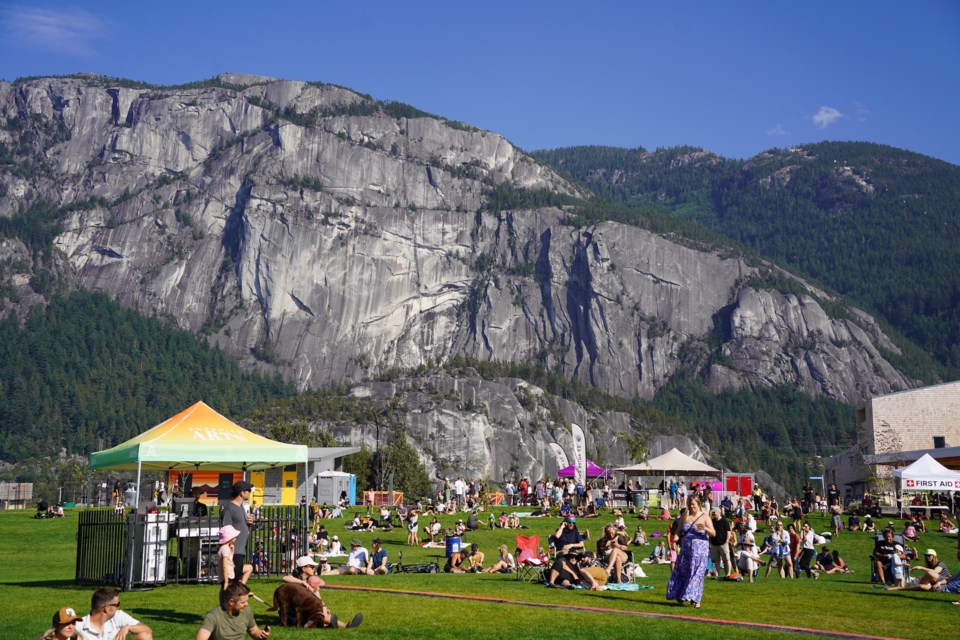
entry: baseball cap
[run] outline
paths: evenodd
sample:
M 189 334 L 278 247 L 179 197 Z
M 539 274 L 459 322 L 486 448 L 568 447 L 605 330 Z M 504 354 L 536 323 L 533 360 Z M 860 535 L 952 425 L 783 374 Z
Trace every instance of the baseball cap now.
M 362 543 L 360 539 L 351 539 L 350 545 L 353 546 L 362 546 Z
M 382 544 L 380 539 L 378 538 L 373 538 L 371 542 L 372 544 L 376 544 L 378 545 Z
M 296 561 L 296 565 L 298 568 L 302 568 L 306 566 L 315 566 L 319 565 L 311 557 L 307 556 L 300 556 Z
M 253 489 L 253 485 L 251 483 L 244 481 L 239 481 L 234 483 L 232 487 L 232 492 L 234 496 L 238 495 L 242 492 L 246 491 L 250 491 Z
M 82 617 L 76 615 L 76 613 L 74 609 L 70 607 L 60 608 L 60 610 L 54 614 L 52 621 L 54 627 L 65 625 L 82 620 Z
M 338 541 L 339 539 L 338 535 L 334 535 L 332 539 Z
M 938 557 L 937 551 L 931 548 L 928 548 L 924 553 L 925 556 L 929 556 Z

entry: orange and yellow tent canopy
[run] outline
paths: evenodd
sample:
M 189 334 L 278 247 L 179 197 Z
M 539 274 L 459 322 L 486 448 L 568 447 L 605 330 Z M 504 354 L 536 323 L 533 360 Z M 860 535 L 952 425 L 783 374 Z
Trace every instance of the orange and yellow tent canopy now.
M 145 432 L 113 448 L 93 453 L 90 462 L 91 469 L 145 470 L 157 471 L 213 469 L 227 471 L 254 471 L 307 462 L 308 455 L 307 446 L 281 443 L 253 433 L 228 420 L 201 401 Z

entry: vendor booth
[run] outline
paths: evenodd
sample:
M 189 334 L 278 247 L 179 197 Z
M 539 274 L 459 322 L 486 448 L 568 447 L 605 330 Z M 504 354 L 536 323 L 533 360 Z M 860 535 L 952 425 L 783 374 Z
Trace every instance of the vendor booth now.
M 592 460 L 587 460 L 586 469 L 586 476 L 588 479 L 595 478 L 604 478 L 609 476 L 609 472 L 595 464 Z M 575 477 L 576 472 L 575 465 L 570 465 L 557 471 L 557 475 L 564 478 L 571 477 Z
M 669 451 L 645 462 L 615 469 L 627 476 L 660 476 L 665 484 L 668 476 L 692 477 L 701 478 L 707 477 L 722 478 L 723 472 L 691 457 L 674 448 Z M 652 505 L 652 496 L 648 496 L 648 502 Z M 652 495 L 656 493 L 655 489 L 651 491 Z
M 157 512 L 155 503 L 141 501 L 135 514 L 94 511 L 80 512 L 79 522 L 76 582 L 84 584 L 116 584 L 128 589 L 135 585 L 158 584 L 170 581 L 217 581 L 216 541 L 219 530 L 219 518 L 214 508 L 181 512 Z M 137 496 L 143 471 L 215 471 L 223 475 L 222 483 L 232 485 L 234 479 L 262 470 L 307 464 L 307 447 L 276 442 L 240 427 L 201 401 L 128 441 L 109 449 L 91 454 L 90 469 L 137 470 Z M 247 558 L 255 559 L 259 550 L 280 563 L 306 547 L 306 513 L 298 507 L 261 508 L 258 504 L 247 551 Z M 273 573 L 271 564 L 263 567 L 265 573 Z M 250 502 L 256 504 L 256 486 Z

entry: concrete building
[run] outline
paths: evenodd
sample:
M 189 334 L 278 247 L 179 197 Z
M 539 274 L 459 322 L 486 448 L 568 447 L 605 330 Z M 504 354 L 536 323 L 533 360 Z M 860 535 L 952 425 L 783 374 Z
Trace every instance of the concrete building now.
M 872 398 L 857 410 L 858 445 L 824 461 L 824 479 L 827 484 L 834 483 L 849 499 L 859 499 L 865 491 L 883 494 L 892 494 L 893 486 L 888 480 L 894 468 L 908 464 L 925 453 L 929 453 L 950 468 L 950 452 L 960 445 L 960 381 L 956 381 Z

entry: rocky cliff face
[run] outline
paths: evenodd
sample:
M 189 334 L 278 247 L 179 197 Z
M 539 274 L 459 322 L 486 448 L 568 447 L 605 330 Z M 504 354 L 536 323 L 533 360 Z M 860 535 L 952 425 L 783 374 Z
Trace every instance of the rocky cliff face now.
M 579 228 L 564 224 L 568 210 L 537 205 L 531 194 L 549 193 L 582 198 L 585 194 L 495 134 L 370 99 L 338 87 L 231 74 L 201 86 L 165 89 L 130 87 L 98 77 L 36 80 L 0 85 L 1 140 L 10 161 L 0 166 L 0 216 L 8 217 L 42 197 L 64 207 L 63 230 L 54 241 L 85 288 L 105 291 L 139 311 L 172 316 L 182 327 L 205 334 L 252 366 L 279 369 L 303 387 L 361 379 L 377 371 L 441 361 L 456 353 L 501 360 L 534 361 L 615 394 L 648 398 L 682 367 L 705 370 L 714 389 L 797 382 L 810 391 L 855 403 L 870 395 L 914 386 L 885 360 L 881 350 L 897 350 L 866 314 L 853 312 L 831 319 L 816 292 L 799 297 L 752 286 L 759 267 L 712 250 L 695 248 L 635 227 L 609 223 Z M 509 187 L 521 196 L 511 206 L 490 207 L 491 194 Z M 4 276 L 23 290 L 28 269 L 19 263 Z M 475 429 L 477 444 L 489 435 L 482 424 Z

